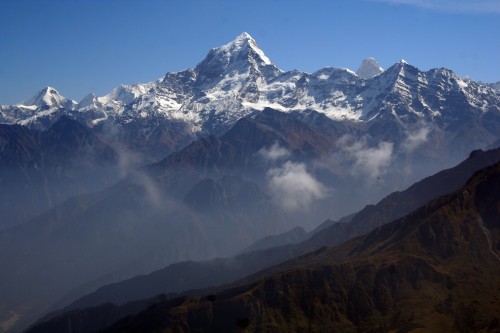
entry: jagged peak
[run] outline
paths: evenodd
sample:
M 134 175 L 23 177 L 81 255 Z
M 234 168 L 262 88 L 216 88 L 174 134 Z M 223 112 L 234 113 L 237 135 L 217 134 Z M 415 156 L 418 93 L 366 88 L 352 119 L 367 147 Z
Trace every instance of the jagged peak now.
M 393 71 L 400 73 L 400 74 L 405 72 L 408 71 L 418 70 L 418 68 L 412 65 L 405 60 L 403 59 L 401 59 L 393 65 L 386 70 L 388 72 L 395 72 Z
M 239 35 L 232 41 L 218 48 L 219 50 L 231 53 L 240 53 L 246 51 L 248 48 L 254 51 L 260 58 L 264 64 L 268 65 L 272 64 L 270 60 L 258 46 L 257 42 L 246 32 L 244 32 Z
M 474 81 L 471 81 L 466 78 L 463 78 L 458 75 L 448 68 L 442 67 L 439 68 L 435 68 L 431 69 L 430 70 L 426 72 L 432 76 L 440 76 L 445 77 L 466 83 L 466 81 L 470 83 Z
M 340 82 L 347 82 L 353 80 L 357 80 L 359 76 L 355 72 L 347 68 L 335 67 L 324 67 L 311 74 L 311 76 L 317 79 L 321 80 L 325 80 L 336 81 L 340 80 Z
M 55 96 L 61 96 L 58 91 L 54 88 L 50 86 L 46 86 L 35 94 L 32 98 L 28 100 L 23 102 L 26 105 L 36 105 L 33 103 L 37 103 L 37 99 L 52 95 Z
M 255 41 L 252 36 L 248 33 L 247 32 L 243 32 L 235 38 L 234 41 L 251 41 L 255 42 Z
M 219 47 L 211 49 L 206 58 L 198 64 L 197 69 L 208 67 L 213 71 L 214 68 L 223 70 L 233 64 L 247 64 L 252 62 L 259 66 L 273 65 L 270 60 L 258 46 L 256 42 L 248 33 L 244 32 L 228 43 Z
M 90 93 L 86 95 L 80 102 L 80 103 L 86 100 L 91 100 L 97 98 L 95 94 L 94 93 Z
M 384 72 L 384 70 L 378 63 L 376 59 L 372 57 L 364 58 L 360 66 L 356 72 L 356 73 L 360 78 L 365 79 L 369 79 Z
M 54 87 L 47 86 L 35 94 L 32 98 L 26 101 L 21 102 L 20 105 L 43 107 L 70 107 L 77 103 L 66 98 L 59 93 Z
M 150 90 L 155 88 L 161 82 L 161 78 L 160 80 L 147 83 L 139 83 L 131 85 L 122 84 L 115 88 L 111 90 L 111 92 L 101 97 L 97 98 L 98 102 L 105 104 L 111 101 L 117 101 L 122 103 L 126 105 L 131 103 L 139 97 L 146 94 L 150 93 Z
M 96 95 L 92 93 L 89 93 L 78 103 L 77 108 L 79 109 L 91 106 L 93 106 L 99 103 Z

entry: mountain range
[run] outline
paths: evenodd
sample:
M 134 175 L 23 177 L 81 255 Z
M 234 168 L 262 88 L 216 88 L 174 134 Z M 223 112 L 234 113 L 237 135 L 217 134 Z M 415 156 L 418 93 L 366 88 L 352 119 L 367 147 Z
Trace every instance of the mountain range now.
M 100 140 L 114 149 L 119 154 L 120 168 L 129 171 L 138 166 L 157 162 L 195 141 L 212 135 L 218 137 L 228 131 L 241 119 L 253 119 L 268 108 L 292 115 L 324 136 L 330 149 L 316 156 L 315 169 L 320 163 L 336 169 L 335 174 L 349 172 L 368 187 L 359 203 L 336 212 L 334 218 L 339 218 L 361 207 L 367 202 L 375 202 L 392 191 L 406 187 L 423 177 L 449 167 L 464 159 L 473 150 L 488 147 L 499 139 L 500 127 L 500 93 L 495 87 L 457 76 L 450 70 L 443 68 L 422 71 L 402 60 L 384 71 L 373 58 L 365 59 L 356 73 L 344 68 L 327 67 L 310 74 L 296 70 L 285 72 L 275 66 L 249 34 L 243 33 L 230 43 L 210 50 L 205 58 L 196 67 L 175 73 L 168 73 L 160 80 L 144 84 L 123 85 L 100 97 L 90 94 L 78 102 L 63 97 L 54 88 L 46 87 L 30 99 L 13 106 L 0 106 L 0 123 L 21 125 L 36 130 L 46 131 L 63 115 L 83 124 Z
M 425 179 L 401 193 L 395 193 L 373 207 L 367 207 L 358 213 L 357 231 L 346 234 L 345 241 L 371 230 L 365 235 L 332 248 L 341 242 L 334 233 L 336 224 L 324 227 L 301 244 L 247 253 L 231 259 L 219 259 L 203 262 L 190 262 L 175 264 L 157 272 L 105 287 L 77 301 L 63 312 L 53 314 L 28 332 L 52 332 L 143 331 L 154 332 L 168 329 L 189 332 L 201 329 L 205 332 L 232 331 L 293 331 L 363 331 L 418 330 L 448 332 L 493 331 L 499 327 L 500 304 L 497 297 L 498 251 L 498 192 L 500 169 L 499 150 L 486 152 L 477 152 L 461 164 Z M 372 220 L 386 216 L 385 221 L 374 226 Z M 468 291 L 467 286 L 473 279 L 475 289 Z M 402 216 L 393 220 L 387 216 Z M 206 288 L 196 291 L 188 291 L 194 288 Z M 172 293 L 183 291 L 180 296 Z
M 2 218 L 0 222 L 0 230 L 20 223 L 55 206 L 71 196 L 94 191 L 104 186 L 113 184 L 119 177 L 118 169 L 119 155 L 112 148 L 101 141 L 86 127 L 74 120 L 62 116 L 46 131 L 42 132 L 18 125 L 10 125 L 0 124 L 0 210 Z
M 212 261 L 177 263 L 159 271 L 154 272 L 149 275 L 134 278 L 107 286 L 76 301 L 71 305 L 71 309 L 98 305 L 101 302 L 111 302 L 119 304 L 136 299 L 145 298 L 159 294 L 166 294 L 174 292 L 211 286 L 229 282 L 237 276 L 242 277 L 283 260 L 326 246 L 336 245 L 367 233 L 380 226 L 402 217 L 428 202 L 448 193 L 455 191 L 465 184 L 467 180 L 479 170 L 496 163 L 500 162 L 500 148 L 486 152 L 476 151 L 466 160 L 454 167 L 443 171 L 419 181 L 403 191 L 390 194 L 375 205 L 368 205 L 348 218 L 336 222 L 328 220 L 308 233 L 300 234 L 302 239 L 280 243 L 275 243 L 269 246 L 256 249 L 226 260 L 218 258 Z M 175 281 L 181 275 L 191 276 L 191 280 L 186 279 Z M 259 242 L 264 242 L 270 237 L 266 237 Z M 289 230 L 284 235 L 290 234 Z M 198 279 L 199 275 L 204 278 Z
M 410 214 L 340 246 L 318 250 L 247 278 L 228 288 L 219 289 L 208 295 L 183 297 L 160 301 L 137 315 L 127 317 L 103 332 L 154 332 L 167 331 L 192 332 L 200 330 L 204 332 L 238 331 L 255 332 L 376 332 L 401 331 L 478 332 L 495 331 L 499 329 L 500 302 L 498 298 L 500 265 L 498 222 L 500 218 L 498 188 L 500 184 L 500 165 L 496 164 L 475 174 L 464 187 L 455 192 L 432 201 Z
M 500 93 L 494 87 L 463 78 L 444 68 L 421 71 L 402 60 L 384 71 L 373 58 L 365 59 L 356 73 L 347 69 L 327 67 L 310 74 L 294 70 L 285 73 L 273 64 L 249 34 L 243 33 L 230 43 L 212 50 L 195 68 L 176 73 L 168 73 L 160 80 L 151 83 L 117 87 L 107 95 L 99 97 L 90 94 L 77 103 L 60 95 L 54 88 L 46 87 L 30 99 L 13 106 L 0 106 L 0 123 L 21 125 L 36 130 L 47 130 L 63 115 L 79 122 L 88 128 L 100 140 L 111 147 L 119 154 L 120 168 L 129 171 L 136 167 L 158 161 L 198 139 L 211 135 L 220 136 L 244 117 L 254 118 L 268 107 L 295 116 L 329 138 L 330 151 L 317 158 L 328 164 L 336 163 L 336 168 L 349 169 L 357 177 L 372 183 L 383 181 L 372 195 L 365 194 L 362 203 L 378 200 L 394 190 L 408 186 L 418 179 L 459 162 L 472 150 L 486 147 L 498 140 Z M 338 218 L 360 207 L 359 205 L 337 213 L 333 218 Z
M 49 86 L 30 99 L 13 106 L 0 106 L 0 183 L 0 215 L 0 264 L 6 272 L 0 278 L 0 317 L 20 329 L 51 309 L 55 310 L 104 285 L 158 270 L 180 261 L 235 256 L 246 248 L 263 250 L 269 257 L 264 261 L 256 251 L 240 255 L 253 263 L 235 271 L 220 269 L 228 276 L 188 281 L 165 291 L 162 283 L 149 291 L 174 292 L 224 283 L 320 247 L 342 243 L 411 212 L 428 201 L 461 187 L 472 171 L 496 162 L 496 149 L 484 154 L 476 149 L 495 148 L 500 140 L 500 92 L 493 86 L 475 82 L 443 68 L 422 71 L 402 60 L 385 70 L 372 58 L 365 59 L 356 73 L 348 69 L 328 67 L 312 73 L 281 70 L 270 61 L 251 36 L 245 32 L 229 43 L 214 49 L 194 68 L 167 74 L 156 82 L 117 87 L 101 98 L 90 94 L 78 103 L 62 96 Z M 373 206 L 363 207 L 440 170 L 451 167 L 474 152 L 464 164 L 472 166 L 456 175 L 441 174 L 441 185 L 416 185 L 403 192 L 396 192 Z M 290 241 L 297 242 L 274 252 L 265 248 Z M 200 274 L 210 262 L 192 268 Z
M 445 131 L 449 133 L 443 144 L 458 147 L 465 144 L 469 151 L 475 148 L 469 141 L 485 144 L 498 136 L 499 92 L 491 86 L 484 85 L 459 76 L 444 68 L 422 71 L 402 60 L 384 71 L 373 58 L 365 59 L 357 73 L 347 69 L 327 67 L 310 74 L 296 70 L 285 72 L 274 65 L 249 34 L 243 33 L 230 43 L 210 50 L 207 56 L 195 68 L 175 73 L 168 73 L 161 79 L 151 83 L 119 86 L 101 98 L 90 94 L 78 103 L 61 96 L 54 88 L 47 87 L 28 100 L 17 105 L 0 107 L 0 122 L 25 125 L 33 128 L 46 129 L 63 113 L 85 124 L 109 142 L 120 142 L 132 150 L 144 152 L 151 160 L 157 160 L 186 145 L 195 138 L 211 134 L 218 135 L 226 131 L 240 119 L 269 107 L 285 112 L 301 112 L 316 111 L 335 121 L 367 124 L 369 128 L 366 132 L 378 139 L 400 142 L 405 131 L 412 132 L 425 125 L 432 132 Z M 380 128 L 394 128 L 388 132 Z

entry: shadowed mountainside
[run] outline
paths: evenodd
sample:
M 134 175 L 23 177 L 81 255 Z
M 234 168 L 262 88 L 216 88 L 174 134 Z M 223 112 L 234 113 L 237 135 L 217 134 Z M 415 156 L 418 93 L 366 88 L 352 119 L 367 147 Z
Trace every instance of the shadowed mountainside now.
M 259 150 L 278 141 L 289 148 L 297 159 L 307 158 L 308 154 L 319 154 L 329 148 L 325 138 L 291 115 L 270 110 L 260 114 L 258 119 L 243 119 L 221 138 L 209 137 L 198 141 L 158 163 L 132 173 L 115 185 L 98 193 L 75 197 L 15 228 L 0 233 L 0 264 L 7 269 L 1 278 L 0 298 L 9 309 L 21 314 L 26 313 L 40 315 L 51 304 L 78 286 L 98 281 L 98 286 L 151 271 L 175 262 L 191 259 L 203 259 L 235 254 L 243 247 L 267 235 L 284 231 L 293 226 L 289 217 L 258 184 L 249 179 L 251 175 L 265 172 L 267 167 L 258 156 Z M 14 291 L 9 285 L 19 286 Z
M 389 222 L 391 217 L 400 217 L 406 208 L 408 213 L 415 209 L 420 202 L 432 200 L 445 193 L 454 191 L 461 187 L 477 170 L 500 161 L 500 149 L 484 152 L 479 151 L 472 153 L 468 159 L 455 167 L 427 178 L 415 184 L 405 191 L 392 194 L 377 204 L 366 208 L 354 216 L 352 224 L 356 219 L 358 225 L 354 228 L 349 228 L 347 233 L 338 227 L 337 223 L 318 230 L 309 240 L 302 243 L 243 254 L 231 259 L 218 259 L 201 262 L 187 262 L 175 264 L 153 273 L 103 287 L 73 303 L 66 311 L 73 309 L 65 315 L 53 314 L 54 321 L 60 321 L 73 316 L 79 320 L 84 320 L 79 316 L 84 315 L 91 323 L 95 320 L 89 317 L 85 310 L 74 310 L 109 302 L 121 304 L 137 299 L 151 297 L 157 294 L 164 293 L 178 292 L 198 288 L 203 288 L 231 282 L 246 275 L 325 246 L 339 244 L 342 237 L 346 240 L 354 234 L 360 235 L 368 228 L 375 228 L 381 224 Z M 73 332 L 84 329 L 80 332 L 91 332 L 78 326 L 72 326 Z M 358 217 L 361 213 L 366 221 L 366 227 Z
M 500 163 L 480 171 L 460 190 L 431 202 L 411 214 L 379 228 L 366 235 L 334 248 L 323 248 L 251 277 L 231 288 L 222 290 L 205 297 L 190 296 L 160 302 L 137 315 L 128 317 L 104 332 L 219 332 L 223 331 L 246 332 L 383 332 L 391 331 L 462 332 L 485 332 L 499 329 L 500 307 L 500 225 Z
M 14 226 L 42 212 L 55 206 L 71 196 L 98 190 L 110 185 L 117 180 L 117 171 L 118 155 L 113 149 L 99 140 L 88 128 L 69 118 L 62 116 L 46 131 L 31 130 L 24 126 L 0 124 L 0 217 L 0 229 Z

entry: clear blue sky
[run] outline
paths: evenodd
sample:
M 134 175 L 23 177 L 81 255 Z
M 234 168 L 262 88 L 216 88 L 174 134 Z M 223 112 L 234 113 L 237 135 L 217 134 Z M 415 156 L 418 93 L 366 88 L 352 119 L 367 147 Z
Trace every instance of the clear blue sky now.
M 363 57 L 372 56 L 376 57 L 383 67 L 388 67 L 402 58 L 423 70 L 438 67 L 450 68 L 460 75 L 467 75 L 476 80 L 491 82 L 500 81 L 500 0 L 228 0 L 157 0 L 0 0 L 0 104 L 13 104 L 31 97 L 35 92 L 48 85 L 55 87 L 61 94 L 78 101 L 90 91 L 102 96 L 118 85 L 152 81 L 161 77 L 168 71 L 178 71 L 194 66 L 203 59 L 209 49 L 227 43 L 243 31 L 250 33 L 271 60 L 282 70 L 297 69 L 312 72 L 325 66 L 344 67 L 356 70 Z

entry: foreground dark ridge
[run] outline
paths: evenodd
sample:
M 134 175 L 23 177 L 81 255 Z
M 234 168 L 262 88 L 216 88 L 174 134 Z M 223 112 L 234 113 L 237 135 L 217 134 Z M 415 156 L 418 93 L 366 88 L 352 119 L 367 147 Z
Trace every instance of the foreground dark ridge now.
M 263 56 L 250 36 L 244 34 L 226 46 L 212 50 L 195 69 L 166 75 L 164 79 L 150 84 L 121 87 L 103 99 L 91 95 L 76 105 L 60 96 L 55 89 L 47 88 L 25 105 L 0 107 L 0 122 L 22 124 L 33 129 L 48 129 L 63 114 L 84 124 L 93 135 L 114 148 L 122 147 L 140 155 L 141 166 L 160 160 L 172 152 L 187 148 L 152 167 L 132 175 L 115 187 L 93 195 L 73 198 L 14 230 L 0 233 L 0 321 L 13 312 L 20 314 L 19 327 L 45 312 L 53 302 L 72 292 L 72 299 L 102 285 L 148 272 L 181 260 L 209 258 L 232 255 L 263 236 L 284 231 L 300 223 L 315 223 L 330 217 L 335 219 L 359 209 L 367 202 L 374 202 L 395 189 L 403 188 L 420 178 L 462 160 L 470 151 L 497 141 L 500 125 L 499 92 L 460 77 L 445 68 L 423 72 L 402 61 L 377 76 L 365 80 L 344 69 L 326 68 L 311 74 L 296 71 L 282 72 Z M 330 196 L 311 202 L 315 207 L 293 213 L 294 223 L 287 217 L 268 186 L 267 173 L 288 170 L 296 164 L 327 187 L 335 189 Z M 264 162 L 257 152 L 270 151 L 272 147 L 285 148 L 286 160 L 278 162 L 269 156 Z M 251 199 L 242 194 L 240 202 L 230 202 L 231 193 L 247 194 L 253 188 Z M 376 152 L 386 157 L 373 168 L 370 157 Z M 343 235 L 354 236 L 361 229 L 341 231 Z M 166 212 L 158 205 L 167 201 L 172 201 Z M 269 110 L 265 106 L 275 107 L 285 113 Z M 75 294 L 75 289 L 83 286 L 88 288 Z M 211 198 L 203 203 L 199 198 Z M 240 179 L 233 177 L 236 170 Z
M 105 332 L 348 332 L 422 331 L 427 332 L 484 332 L 500 330 L 500 267 L 497 256 L 500 246 L 500 163 L 479 172 L 459 191 L 431 202 L 409 215 L 377 229 L 365 236 L 333 248 L 325 248 L 296 259 L 247 279 L 247 283 L 204 297 L 185 297 L 159 303 L 139 314 L 120 321 Z
M 151 297 L 161 293 L 177 292 L 192 289 L 203 288 L 229 282 L 273 265 L 290 258 L 327 245 L 335 245 L 364 234 L 383 224 L 390 222 L 407 214 L 429 201 L 456 190 L 463 186 L 466 182 L 476 171 L 500 161 L 500 149 L 495 149 L 486 152 L 478 151 L 473 152 L 469 158 L 456 166 L 419 181 L 404 191 L 392 193 L 377 204 L 367 206 L 353 217 L 349 223 L 337 223 L 325 222 L 325 227 L 310 233 L 310 238 L 300 244 L 244 254 L 231 259 L 218 259 L 201 262 L 188 262 L 175 264 L 146 276 L 141 276 L 118 283 L 103 287 L 94 293 L 75 301 L 71 308 L 81 308 L 96 305 L 107 302 L 113 302 L 118 304 L 142 298 Z M 179 280 L 177 276 L 185 276 Z
M 245 254 L 232 259 L 220 259 L 204 262 L 189 262 L 172 265 L 151 275 L 139 277 L 102 288 L 95 293 L 87 296 L 73 304 L 70 309 L 82 308 L 112 301 L 118 303 L 149 297 L 164 292 L 180 291 L 192 288 L 200 288 L 218 284 L 225 283 L 282 261 L 328 244 L 338 244 L 340 238 L 337 234 L 344 234 L 345 241 L 357 233 L 362 234 L 366 228 L 374 228 L 378 225 L 389 222 L 389 218 L 396 218 L 402 215 L 405 209 L 409 212 L 422 203 L 443 194 L 460 188 L 465 182 L 476 170 L 500 160 L 500 150 L 494 150 L 486 152 L 475 151 L 468 159 L 452 169 L 443 171 L 412 186 L 406 191 L 393 193 L 375 206 L 369 206 L 360 212 L 351 224 L 335 224 L 317 232 L 311 239 L 301 244 Z M 93 332 L 109 324 L 118 317 L 133 313 L 127 305 L 119 307 L 110 304 L 92 309 L 71 311 L 61 316 L 57 316 L 47 325 L 58 328 L 58 332 L 63 332 L 69 326 L 73 332 Z M 96 327 L 96 316 L 101 318 Z M 68 322 L 75 323 L 82 323 L 68 326 Z M 363 217 L 366 222 L 362 223 L 359 217 Z M 144 302 L 142 306 L 148 306 L 149 302 Z

